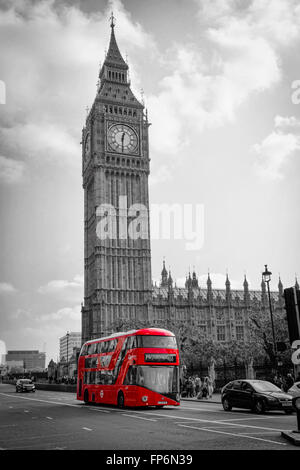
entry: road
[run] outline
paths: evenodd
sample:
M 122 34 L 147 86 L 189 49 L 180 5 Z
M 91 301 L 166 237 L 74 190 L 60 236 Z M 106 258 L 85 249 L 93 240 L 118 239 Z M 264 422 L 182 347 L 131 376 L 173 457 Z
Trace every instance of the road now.
M 182 401 L 181 406 L 161 409 L 120 409 L 110 406 L 90 406 L 76 400 L 72 393 L 53 392 L 39 390 L 30 394 L 16 394 L 13 385 L 0 384 L 0 449 L 59 449 L 142 450 L 197 450 L 201 449 L 212 450 L 235 450 L 239 449 L 256 450 L 300 450 L 281 437 L 281 431 L 296 429 L 296 414 L 289 416 L 279 412 L 270 412 L 264 415 L 256 415 L 246 410 L 234 410 L 225 413 L 220 404 Z

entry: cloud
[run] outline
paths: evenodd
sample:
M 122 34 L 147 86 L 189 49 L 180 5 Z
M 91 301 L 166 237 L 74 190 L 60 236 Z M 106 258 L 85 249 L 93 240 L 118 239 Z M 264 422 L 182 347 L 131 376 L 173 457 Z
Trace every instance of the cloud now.
M 0 294 L 9 294 L 17 292 L 17 290 L 12 284 L 4 282 L 1 282 L 0 285 Z
M 152 171 L 149 177 L 149 184 L 150 186 L 154 186 L 157 184 L 159 184 L 167 181 L 171 178 L 171 174 L 170 167 L 166 165 L 162 165 L 153 171 Z
M 300 121 L 293 117 L 286 117 L 276 116 L 274 120 L 275 129 L 259 144 L 254 145 L 253 150 L 256 156 L 255 165 L 260 176 L 265 179 L 274 180 L 282 179 L 284 176 L 284 169 L 292 155 L 298 150 L 300 150 Z
M 23 179 L 24 175 L 25 166 L 24 162 L 15 160 L 0 155 L 0 181 L 8 184 L 12 184 L 20 182 Z
M 0 41 L 1 69 L 5 77 L 7 95 L 6 104 L 0 118 L 0 149 L 6 156 L 24 160 L 33 160 L 37 164 L 41 162 L 80 167 L 81 161 L 80 137 L 87 104 L 91 105 L 96 93 L 96 84 L 99 68 L 99 63 L 108 44 L 110 31 L 108 19 L 112 7 L 118 19 L 117 32 L 118 40 L 130 51 L 135 50 L 136 57 L 146 49 L 150 54 L 154 44 L 151 36 L 144 32 L 140 24 L 133 22 L 120 1 L 112 1 L 99 13 L 84 13 L 77 6 L 51 0 L 45 0 L 38 2 L 31 0 L 7 0 L 4 7 L 0 7 Z
M 59 300 L 67 301 L 72 303 L 77 301 L 80 302 L 83 298 L 83 284 L 84 280 L 82 275 L 76 275 L 71 281 L 65 280 L 53 280 L 42 286 L 38 290 L 39 294 L 51 296 Z
M 152 129 L 151 142 L 154 152 L 163 154 L 167 158 L 174 159 L 174 153 L 179 158 L 189 141 L 187 137 L 192 138 L 204 129 L 221 126 L 235 119 L 239 107 L 253 95 L 272 88 L 280 82 L 282 75 L 280 58 L 283 49 L 299 39 L 300 8 L 295 0 L 262 0 L 245 1 L 221 0 L 195 0 L 199 8 L 199 24 L 201 21 L 201 35 L 198 43 L 185 44 L 181 43 L 175 44 L 164 54 L 164 65 L 173 72 L 166 74 L 159 84 L 160 89 L 158 93 L 149 96 L 148 101 L 152 119 L 155 124 Z
M 76 328 L 80 327 L 81 317 L 81 305 L 77 305 L 73 307 L 65 307 L 51 313 L 43 315 L 39 319 L 39 321 L 46 322 L 63 322 L 69 326 L 70 329 L 75 327 L 74 321 L 77 322 Z

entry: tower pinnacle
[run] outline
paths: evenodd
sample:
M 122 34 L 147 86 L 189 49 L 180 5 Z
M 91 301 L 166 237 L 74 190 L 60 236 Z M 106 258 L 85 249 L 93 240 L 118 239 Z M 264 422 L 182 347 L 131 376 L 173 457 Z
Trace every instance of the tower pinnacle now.
M 112 11 L 110 18 L 110 25 L 112 29 L 115 27 L 115 18 L 113 14 L 113 13 Z

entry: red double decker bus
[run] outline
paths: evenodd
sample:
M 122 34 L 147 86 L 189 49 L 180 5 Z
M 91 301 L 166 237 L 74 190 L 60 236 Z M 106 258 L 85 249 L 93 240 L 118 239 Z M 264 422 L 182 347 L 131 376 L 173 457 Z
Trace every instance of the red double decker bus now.
M 89 341 L 82 346 L 78 364 L 77 399 L 89 403 L 115 404 L 122 408 L 126 406 L 151 406 L 162 407 L 166 405 L 179 405 L 180 400 L 179 379 L 179 353 L 175 336 L 172 332 L 163 329 L 153 328 L 147 328 L 118 333 L 102 338 Z

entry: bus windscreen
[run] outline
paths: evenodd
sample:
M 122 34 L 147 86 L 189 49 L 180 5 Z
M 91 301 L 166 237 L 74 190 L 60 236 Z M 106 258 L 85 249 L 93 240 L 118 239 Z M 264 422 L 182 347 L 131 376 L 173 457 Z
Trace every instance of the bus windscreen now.
M 161 394 L 166 395 L 173 393 L 178 393 L 179 370 L 178 366 L 147 366 L 142 365 L 138 366 L 130 366 L 124 383 L 126 385 L 136 385 L 141 386 L 148 389 Z

